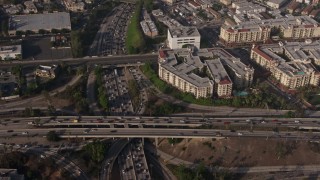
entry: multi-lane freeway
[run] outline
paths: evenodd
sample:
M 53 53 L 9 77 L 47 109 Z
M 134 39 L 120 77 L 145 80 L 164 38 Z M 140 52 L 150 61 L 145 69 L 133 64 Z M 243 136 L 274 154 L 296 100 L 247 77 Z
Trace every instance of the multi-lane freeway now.
M 79 128 L 77 127 L 86 128 L 126 128 L 171 127 L 197 127 L 205 125 L 220 126 L 228 126 L 269 127 L 294 127 L 302 129 L 320 129 L 320 120 L 317 118 L 277 118 L 255 117 L 234 117 L 230 118 L 208 117 L 197 116 L 193 117 L 175 116 L 156 117 L 146 116 L 80 116 L 58 116 L 56 117 L 47 117 L 9 118 L 0 120 L 0 129 L 17 128 L 30 128 L 37 124 L 43 128 L 66 128 L 71 127 Z M 79 120 L 75 123 L 73 120 Z
M 60 59 L 46 60 L 25 60 L 19 61 L 1 62 L 1 68 L 5 68 L 14 66 L 18 65 L 29 66 L 43 65 L 58 64 L 62 62 L 63 62 L 70 65 L 83 64 L 106 64 L 113 65 L 122 64 L 135 63 L 156 62 L 157 60 L 158 55 L 156 54 L 141 54 L 137 55 L 119 55 L 115 56 L 99 57 L 95 57 L 73 58 Z
M 87 133 L 87 128 L 21 128 L 23 129 L 7 130 L 0 130 L 0 137 L 4 138 L 9 137 L 21 136 L 28 137 L 32 137 L 36 136 L 45 137 L 48 131 L 56 131 L 56 133 L 60 135 L 61 138 L 106 138 L 110 137 L 129 138 L 202 138 L 229 137 L 249 137 L 272 138 L 277 138 L 308 140 L 319 140 L 320 136 L 320 132 L 309 132 L 293 131 L 289 132 L 283 131 L 278 132 L 268 131 L 252 131 L 242 130 L 234 131 L 230 130 L 214 129 L 191 129 L 169 128 L 96 128 L 91 130 L 90 133 Z

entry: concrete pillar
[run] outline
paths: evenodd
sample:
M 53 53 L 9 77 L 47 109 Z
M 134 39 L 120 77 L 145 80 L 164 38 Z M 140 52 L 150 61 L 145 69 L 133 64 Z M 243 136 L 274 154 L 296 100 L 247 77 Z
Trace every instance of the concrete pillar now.
M 86 139 L 84 136 L 83 138 L 84 142 Z
M 130 140 L 129 136 L 128 138 L 127 138 L 129 142 Z
M 141 140 L 143 147 L 144 145 L 145 139 L 143 138 L 142 137 L 142 142 Z
M 157 148 L 159 144 L 158 145 L 159 141 L 158 143 L 158 138 L 156 136 L 155 140 L 155 144 Z

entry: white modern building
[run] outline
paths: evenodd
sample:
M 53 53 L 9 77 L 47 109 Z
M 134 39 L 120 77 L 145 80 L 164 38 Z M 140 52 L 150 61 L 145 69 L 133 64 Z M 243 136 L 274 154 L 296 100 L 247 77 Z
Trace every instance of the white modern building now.
M 15 45 L 11 46 L 0 46 L 0 60 L 9 60 L 18 59 L 22 59 L 22 50 L 21 45 Z
M 168 29 L 168 36 L 167 38 L 169 47 L 172 49 L 179 49 L 184 47 L 184 45 L 192 45 L 198 49 L 200 49 L 200 39 L 201 37 L 199 32 L 196 27 L 178 27 L 180 28 Z

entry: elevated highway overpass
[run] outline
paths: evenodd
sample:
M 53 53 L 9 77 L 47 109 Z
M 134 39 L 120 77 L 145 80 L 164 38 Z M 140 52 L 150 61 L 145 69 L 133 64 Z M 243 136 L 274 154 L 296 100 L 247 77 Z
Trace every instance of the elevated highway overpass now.
M 18 65 L 27 66 L 48 65 L 53 64 L 59 64 L 63 62 L 69 65 L 76 65 L 85 64 L 89 65 L 94 64 L 111 65 L 124 64 L 133 63 L 133 64 L 149 62 L 156 62 L 158 58 L 158 54 L 141 54 L 137 55 L 121 55 L 113 56 L 101 57 L 97 57 L 91 56 L 93 57 L 75 58 L 56 59 L 48 60 L 28 60 L 14 61 L 10 61 L 0 62 L 1 64 L 0 63 L 1 68 L 5 68 L 14 66 Z

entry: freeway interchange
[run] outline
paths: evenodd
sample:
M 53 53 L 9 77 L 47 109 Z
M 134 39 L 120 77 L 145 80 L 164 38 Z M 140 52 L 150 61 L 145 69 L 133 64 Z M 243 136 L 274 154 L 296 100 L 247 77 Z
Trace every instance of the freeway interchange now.
M 63 138 L 104 138 L 111 137 L 134 138 L 203 138 L 226 137 L 249 137 L 272 138 L 300 139 L 311 140 L 315 140 L 320 139 L 319 132 L 305 132 L 300 130 L 305 129 L 310 129 L 317 130 L 320 126 L 320 121 L 315 118 L 278 118 L 280 119 L 270 118 L 253 117 L 243 118 L 221 118 L 187 117 L 155 117 L 133 116 L 109 116 L 105 117 L 101 116 L 84 116 L 80 117 L 72 116 L 60 116 L 56 117 L 42 117 L 5 119 L 1 121 L 0 130 L 0 137 L 29 136 L 38 136 L 42 137 L 46 135 L 48 131 L 54 131 Z M 234 130 L 233 127 L 241 127 L 240 129 Z M 282 127 L 287 129 L 282 131 Z

